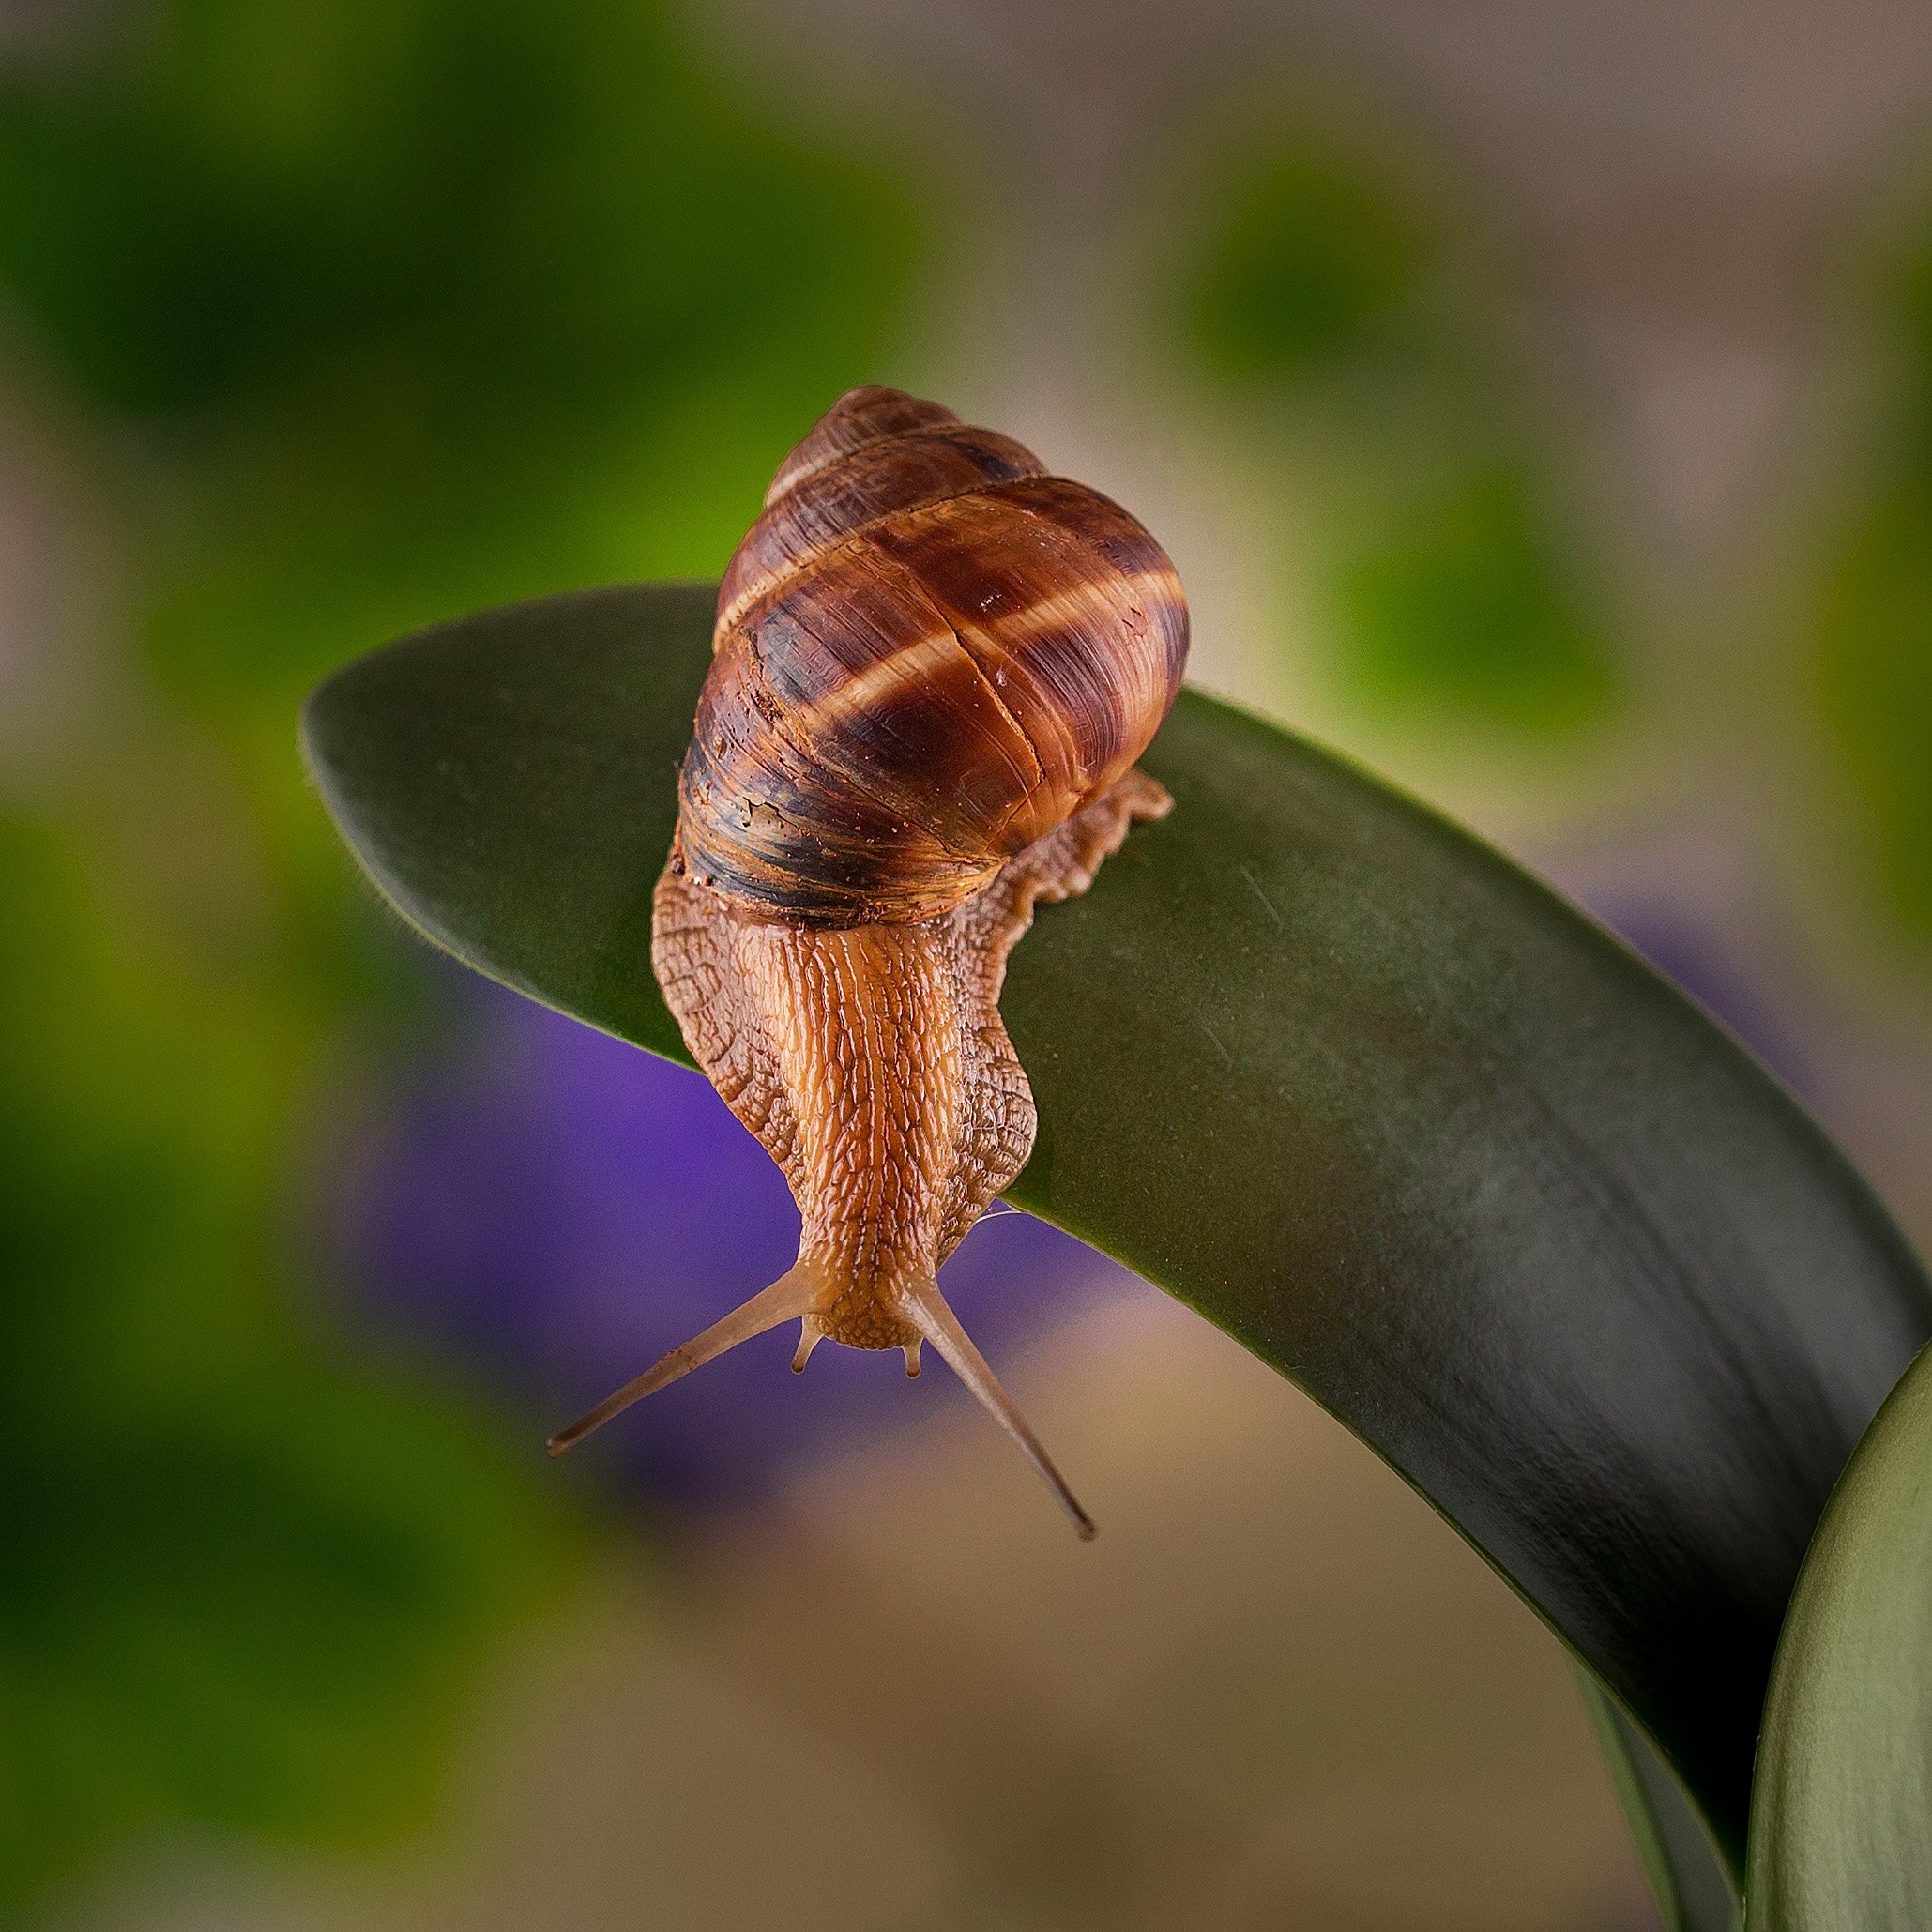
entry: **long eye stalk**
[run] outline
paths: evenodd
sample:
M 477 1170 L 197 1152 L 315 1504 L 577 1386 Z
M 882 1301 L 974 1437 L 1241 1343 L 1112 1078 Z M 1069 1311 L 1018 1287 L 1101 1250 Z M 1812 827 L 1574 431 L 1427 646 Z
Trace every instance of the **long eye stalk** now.
M 908 1298 L 914 1320 L 965 1385 L 1023 1453 L 1070 1516 L 1081 1540 L 1091 1541 L 1098 1529 L 1078 1502 L 1031 1429 L 933 1282 L 920 1283 Z
M 814 1286 L 804 1271 L 796 1268 L 691 1340 L 662 1355 L 651 1367 L 604 1399 L 584 1416 L 548 1439 L 545 1451 L 555 1457 L 626 1409 L 736 1346 L 792 1319 L 804 1319 L 812 1311 Z

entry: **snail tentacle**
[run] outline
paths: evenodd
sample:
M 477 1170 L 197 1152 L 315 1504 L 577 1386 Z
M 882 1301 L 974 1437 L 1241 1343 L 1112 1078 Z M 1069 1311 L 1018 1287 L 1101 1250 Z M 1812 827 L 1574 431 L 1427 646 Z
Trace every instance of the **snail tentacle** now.
M 741 1344 L 788 1321 L 808 1316 L 815 1291 L 807 1270 L 797 1267 L 691 1340 L 666 1352 L 647 1370 L 605 1398 L 579 1420 L 550 1438 L 545 1448 L 552 1456 L 559 1455 L 625 1409 Z
M 907 1298 L 921 1331 L 969 1391 L 1018 1447 L 1056 1496 L 1083 1540 L 1092 1540 L 1098 1529 L 1075 1498 L 1041 1443 L 937 1289 L 936 1281 L 917 1283 Z

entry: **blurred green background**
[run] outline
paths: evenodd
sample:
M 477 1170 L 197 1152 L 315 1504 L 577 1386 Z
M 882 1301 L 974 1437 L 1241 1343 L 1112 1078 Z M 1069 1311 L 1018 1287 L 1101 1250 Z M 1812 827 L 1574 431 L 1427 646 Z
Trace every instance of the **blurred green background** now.
M 562 0 L 13 0 L 0 9 L 0 1910 L 21 1923 L 95 1927 L 491 1925 L 1639 1927 L 1649 1910 L 1555 1647 L 1394 1480 L 1226 1343 L 1118 1283 L 1034 1330 L 1018 1380 L 1112 1514 L 1095 1556 L 1063 1551 L 977 1429 L 943 1398 L 840 1437 L 778 1441 L 757 1483 L 689 1496 L 610 1462 L 558 1472 L 534 1453 L 549 1392 L 388 1317 L 341 1224 L 393 1095 L 456 1063 L 484 1070 L 450 1104 L 487 1112 L 505 1054 L 569 1054 L 548 1035 L 513 1042 L 389 925 L 351 875 L 297 768 L 295 707 L 328 667 L 418 622 L 583 583 L 719 571 L 781 455 L 843 388 L 879 379 L 929 390 L 1129 502 L 1173 551 L 1194 598 L 1197 677 L 1326 736 L 1444 802 L 1577 893 L 1740 1030 L 1843 1137 L 1921 1241 L 1932 1238 L 1932 23 L 1902 0 L 1628 6 L 1209 5 Z M 463 1190 L 405 1161 L 395 1184 L 460 1224 Z M 513 1290 L 545 1294 L 541 1240 Z

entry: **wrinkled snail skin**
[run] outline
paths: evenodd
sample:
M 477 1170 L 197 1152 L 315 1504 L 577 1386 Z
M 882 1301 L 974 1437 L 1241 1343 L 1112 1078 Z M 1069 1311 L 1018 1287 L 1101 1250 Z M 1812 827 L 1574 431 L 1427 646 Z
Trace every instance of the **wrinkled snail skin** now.
M 1134 763 L 1174 702 L 1188 649 L 1186 603 L 1172 564 L 1140 525 L 1098 493 L 1052 476 L 1020 445 L 902 393 L 874 387 L 844 396 L 786 459 L 721 586 L 713 656 L 681 777 L 677 835 L 655 896 L 652 964 L 694 1058 L 785 1173 L 802 1218 L 799 1261 L 783 1278 L 553 1439 L 554 1450 L 740 1341 L 791 1319 L 801 1323 L 798 1368 L 820 1339 L 905 1352 L 910 1373 L 929 1340 L 1013 1436 L 1088 1535 L 1089 1524 L 937 1290 L 936 1269 L 1027 1162 L 1035 1134 L 1033 1097 L 996 1006 L 1008 955 L 1040 904 L 1078 895 L 1136 821 L 1161 818 L 1172 801 Z

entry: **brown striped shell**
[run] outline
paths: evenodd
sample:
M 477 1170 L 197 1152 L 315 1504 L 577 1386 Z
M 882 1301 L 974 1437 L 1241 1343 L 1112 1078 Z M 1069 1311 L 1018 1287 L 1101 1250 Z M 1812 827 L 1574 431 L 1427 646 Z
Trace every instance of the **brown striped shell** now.
M 1012 857 L 1108 789 L 1137 759 L 1175 700 L 1188 647 L 1187 607 L 1171 562 L 1145 528 L 1103 494 L 1046 473 L 1029 450 L 932 403 L 875 387 L 844 396 L 784 462 L 721 586 L 714 652 L 682 781 L 682 842 L 692 874 L 723 891 L 796 919 L 844 925 L 922 919 L 956 906 Z
M 1134 821 L 1162 817 L 1172 801 L 1135 765 L 1177 696 L 1189 642 L 1185 601 L 1171 561 L 1138 522 L 1098 492 L 1053 476 L 1020 444 L 895 390 L 867 387 L 844 395 L 783 462 L 721 586 L 713 652 L 680 782 L 678 832 L 654 900 L 653 968 L 694 1058 L 785 1172 L 802 1216 L 799 1260 L 785 1275 L 553 1439 L 554 1451 L 738 1342 L 793 1318 L 802 1324 L 797 1368 L 820 1339 L 905 1351 L 910 1373 L 929 1340 L 1022 1446 L 1084 1529 L 1089 1524 L 937 1290 L 936 1269 L 1027 1160 L 1036 1126 L 1030 1089 L 996 1010 L 1007 956 L 1041 903 L 1081 893 Z

